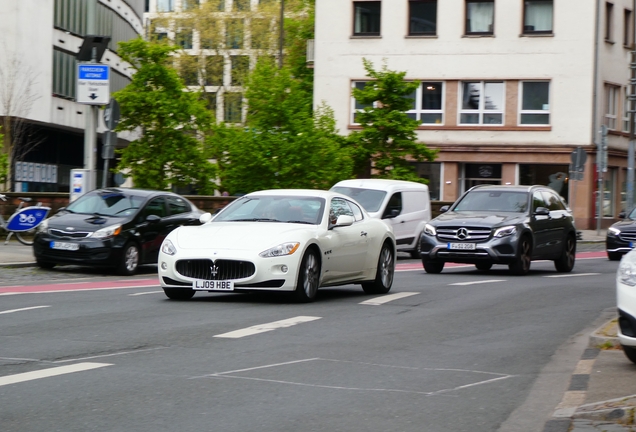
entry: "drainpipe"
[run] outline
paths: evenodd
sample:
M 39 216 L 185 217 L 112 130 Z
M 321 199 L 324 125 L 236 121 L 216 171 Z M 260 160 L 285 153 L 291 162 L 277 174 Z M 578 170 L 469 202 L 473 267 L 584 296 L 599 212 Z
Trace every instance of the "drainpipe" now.
M 599 39 L 600 35 L 601 9 L 601 0 L 597 0 L 596 9 L 595 41 L 594 46 L 595 47 L 594 60 L 593 91 L 593 107 L 592 130 L 592 139 L 598 150 L 599 141 L 598 140 L 598 85 L 600 56 Z M 603 195 L 602 192 L 602 173 L 600 169 L 599 159 L 600 153 L 597 149 L 596 162 L 598 179 L 597 216 L 597 235 L 600 235 L 602 204 Z

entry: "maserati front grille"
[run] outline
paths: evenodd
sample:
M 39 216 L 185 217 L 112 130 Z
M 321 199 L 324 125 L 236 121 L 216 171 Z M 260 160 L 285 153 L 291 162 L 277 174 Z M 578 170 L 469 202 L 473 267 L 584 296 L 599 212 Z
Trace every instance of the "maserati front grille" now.
M 209 280 L 232 280 L 248 278 L 255 273 L 255 267 L 253 263 L 248 261 L 228 260 L 219 260 L 213 261 L 209 259 L 189 259 L 187 260 L 179 260 L 176 264 L 176 271 L 183 276 L 196 279 Z

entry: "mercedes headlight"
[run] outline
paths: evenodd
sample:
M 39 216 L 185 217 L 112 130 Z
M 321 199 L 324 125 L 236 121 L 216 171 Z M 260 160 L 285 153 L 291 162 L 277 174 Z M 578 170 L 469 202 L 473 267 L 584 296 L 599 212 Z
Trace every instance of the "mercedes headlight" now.
M 91 234 L 89 237 L 97 239 L 104 239 L 117 236 L 121 233 L 122 229 L 122 224 L 117 224 L 106 227 L 100 229 Z
M 607 236 L 610 237 L 614 237 L 619 235 L 620 234 L 620 230 L 614 227 L 609 227 L 607 230 Z
M 427 224 L 426 224 L 424 228 L 424 233 L 431 236 L 436 236 L 436 229 L 433 225 Z
M 176 254 L 176 249 L 172 242 L 168 239 L 165 239 L 161 247 L 161 252 L 165 254 L 170 255 L 172 256 Z
M 500 238 L 505 237 L 512 235 L 516 233 L 516 226 L 507 226 L 496 229 L 494 233 L 494 237 Z
M 295 242 L 288 242 L 276 246 L 260 253 L 259 256 L 264 258 L 271 257 L 277 257 L 281 256 L 290 255 L 294 253 L 299 247 L 301 243 Z

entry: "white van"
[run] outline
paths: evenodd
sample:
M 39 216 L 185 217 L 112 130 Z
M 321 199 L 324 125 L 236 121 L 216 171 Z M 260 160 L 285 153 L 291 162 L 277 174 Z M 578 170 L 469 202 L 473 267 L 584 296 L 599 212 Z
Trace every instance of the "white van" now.
M 425 225 L 431 218 L 431 206 L 428 186 L 416 182 L 382 179 L 352 179 L 339 182 L 330 189 L 346 195 L 357 201 L 372 217 L 383 219 L 387 223 L 392 226 L 396 240 L 398 251 L 409 252 L 413 258 L 419 259 L 419 237 Z

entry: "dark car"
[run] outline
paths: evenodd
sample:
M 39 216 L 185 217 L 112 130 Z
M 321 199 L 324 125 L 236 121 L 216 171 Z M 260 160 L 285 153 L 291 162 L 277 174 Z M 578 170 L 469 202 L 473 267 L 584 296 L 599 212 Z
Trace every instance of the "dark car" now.
M 632 250 L 636 244 L 636 207 L 628 214 L 621 212 L 618 217 L 624 220 L 616 222 L 607 229 L 606 240 L 606 249 L 609 260 L 620 260 L 622 256 Z
M 204 213 L 184 197 L 170 192 L 125 188 L 105 188 L 86 193 L 40 225 L 34 239 L 34 254 L 37 264 L 43 268 L 51 268 L 57 264 L 66 264 L 111 267 L 116 269 L 119 274 L 130 275 L 135 273 L 139 265 L 157 263 L 158 255 L 163 239 L 174 229 L 183 225 L 200 224 L 199 217 Z
M 553 260 L 558 272 L 570 272 L 574 266 L 577 236 L 572 213 L 560 196 L 553 190 L 544 186 L 479 185 L 472 188 L 463 194 L 452 206 L 441 209 L 443 213 L 429 222 L 420 238 L 421 256 L 426 273 L 441 273 L 446 262 L 474 264 L 479 270 L 487 271 L 495 264 L 508 265 L 511 273 L 521 276 L 529 272 L 531 260 Z

